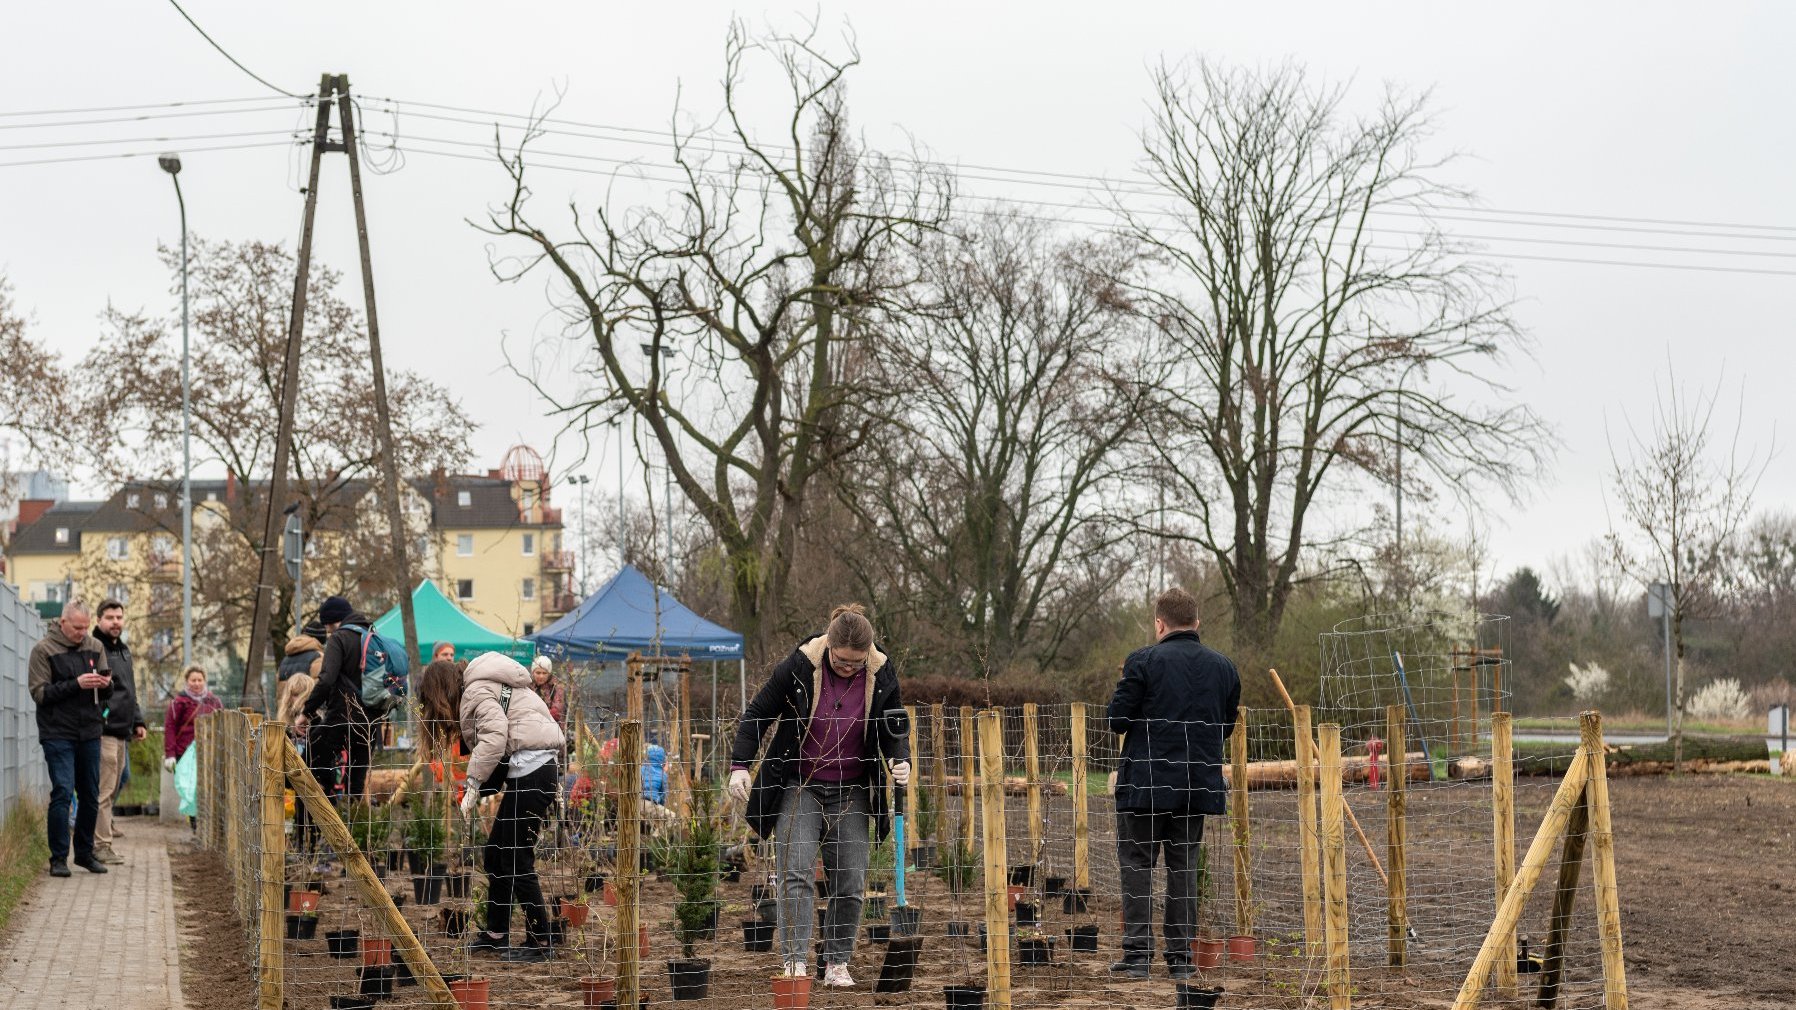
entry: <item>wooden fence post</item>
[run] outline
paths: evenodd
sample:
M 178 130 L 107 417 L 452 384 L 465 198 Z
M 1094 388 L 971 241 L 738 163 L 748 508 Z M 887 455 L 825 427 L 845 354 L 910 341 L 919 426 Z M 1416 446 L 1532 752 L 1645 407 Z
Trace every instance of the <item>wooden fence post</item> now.
M 211 738 L 213 716 L 208 714 L 195 719 L 195 740 L 193 745 L 195 758 L 195 809 L 196 815 L 195 832 L 206 848 L 217 848 L 213 830 L 213 808 L 216 801 L 216 783 L 212 780 L 210 772 L 214 747 Z
M 1406 803 L 1408 764 L 1406 753 L 1406 716 L 1402 706 L 1392 705 L 1386 707 L 1387 766 L 1389 771 L 1387 801 L 1387 854 L 1390 865 L 1387 880 L 1389 967 L 1402 969 L 1406 964 L 1407 920 L 1406 873 Z
M 640 925 L 641 827 L 641 790 L 639 778 L 643 754 L 643 727 L 639 718 L 624 721 L 620 728 L 620 762 L 629 772 L 619 793 L 618 833 L 616 871 L 618 898 L 616 917 L 618 935 L 618 955 L 617 1010 L 637 1010 L 641 1003 L 640 979 L 641 975 L 639 936 Z
M 988 1006 L 993 1010 L 1010 1010 L 1011 1002 L 1009 906 L 1007 899 L 1007 841 L 1005 808 L 1002 712 L 996 708 L 980 712 L 981 792 L 983 812 L 983 831 Z
M 1319 727 L 1320 777 L 1322 812 L 1323 857 L 1326 885 L 1326 986 L 1332 1010 L 1348 1010 L 1351 1006 L 1345 830 L 1345 808 L 1342 777 L 1341 730 L 1338 724 L 1326 723 Z
M 1515 849 L 1512 715 L 1500 712 L 1492 717 L 1492 793 L 1494 866 L 1496 902 L 1500 904 L 1515 879 Z M 1495 984 L 1501 998 L 1513 999 L 1517 990 L 1516 939 L 1512 931 L 1505 937 L 1494 967 Z
M 644 663 L 640 653 L 632 652 L 626 660 L 626 720 L 641 723 L 644 717 L 643 676 L 644 672 Z
M 1070 719 L 1072 782 L 1071 786 L 1074 811 L 1074 887 L 1083 894 L 1091 887 L 1089 833 L 1089 808 L 1087 754 L 1087 712 L 1085 703 L 1075 702 L 1070 707 Z
M 1606 773 L 1606 755 L 1599 712 L 1592 711 L 1581 714 L 1581 742 L 1589 768 L 1590 844 L 1593 850 L 1594 887 L 1605 980 L 1605 1010 L 1627 1010 L 1629 1004 L 1626 981 L 1609 794 Z
M 1025 702 L 1022 708 L 1029 840 L 1028 861 L 1032 866 L 1038 866 L 1042 863 L 1043 842 L 1042 793 L 1038 745 L 1038 705 L 1033 702 Z
M 972 707 L 963 705 L 960 710 L 960 744 L 962 763 L 962 837 L 968 850 L 972 850 L 976 842 L 975 785 L 977 778 L 975 756 L 978 748 L 974 733 L 974 711 Z
M 284 743 L 286 739 L 286 725 L 278 721 L 265 721 L 259 728 L 257 749 L 260 757 L 259 810 L 260 843 L 258 947 L 259 951 L 258 1010 L 281 1010 L 283 1005 L 284 973 L 284 917 L 283 886 L 285 879 Z
M 948 823 L 946 780 L 947 776 L 946 727 L 946 717 L 944 704 L 938 702 L 930 704 L 932 756 L 931 760 L 935 831 L 931 841 L 939 846 L 944 846 L 948 835 L 944 829 Z M 937 851 L 938 865 L 945 853 Z
M 1317 824 L 1316 763 L 1315 745 L 1312 733 L 1312 709 L 1307 704 L 1294 707 L 1293 719 L 1298 771 L 1298 808 L 1300 831 L 1300 859 L 1302 878 L 1306 957 L 1315 958 L 1324 954 L 1323 904 L 1319 860 L 1320 837 Z
M 1229 806 L 1233 829 L 1236 935 L 1249 936 L 1253 934 L 1253 921 L 1247 765 L 1248 761 L 1247 734 L 1248 708 L 1241 706 L 1230 737 L 1231 765 L 1231 796 Z

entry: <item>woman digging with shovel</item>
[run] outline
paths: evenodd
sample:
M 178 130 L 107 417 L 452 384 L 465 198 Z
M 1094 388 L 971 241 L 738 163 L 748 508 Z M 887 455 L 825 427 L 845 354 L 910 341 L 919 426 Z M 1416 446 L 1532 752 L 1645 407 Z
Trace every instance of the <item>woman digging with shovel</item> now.
M 746 804 L 745 818 L 761 839 L 777 836 L 778 933 L 785 977 L 806 977 L 814 923 L 813 864 L 821 854 L 829 897 L 821 956 L 825 986 L 848 988 L 855 984 L 848 971 L 859 933 L 873 829 L 882 842 L 890 825 L 885 803 L 886 761 L 894 783 L 904 787 L 911 781 L 907 734 L 893 731 L 879 714 L 902 707 L 897 674 L 887 655 L 874 646 L 874 629 L 859 604 L 834 608 L 826 633 L 805 641 L 780 663 L 744 711 L 731 750 L 730 796 Z M 751 784 L 750 770 L 770 726 L 774 734 Z

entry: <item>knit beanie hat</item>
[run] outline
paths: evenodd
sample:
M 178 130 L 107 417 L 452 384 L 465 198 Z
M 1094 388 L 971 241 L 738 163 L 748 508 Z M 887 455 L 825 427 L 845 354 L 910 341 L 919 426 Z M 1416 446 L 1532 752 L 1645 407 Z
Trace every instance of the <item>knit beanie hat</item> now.
M 331 596 L 324 601 L 319 610 L 319 620 L 326 625 L 341 623 L 351 615 L 353 609 L 351 604 L 344 596 Z

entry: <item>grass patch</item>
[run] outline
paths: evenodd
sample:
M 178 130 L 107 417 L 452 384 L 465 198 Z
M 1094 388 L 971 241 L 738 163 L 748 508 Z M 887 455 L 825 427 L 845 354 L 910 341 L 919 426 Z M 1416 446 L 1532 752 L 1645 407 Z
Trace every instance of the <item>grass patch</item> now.
M 115 806 L 145 805 L 159 802 L 161 766 L 163 757 L 163 734 L 161 730 L 151 730 L 143 741 L 132 741 L 129 745 L 130 779 L 115 801 Z
M 31 885 L 44 873 L 49 858 L 44 808 L 33 801 L 21 800 L 14 805 L 0 831 L 0 934 L 4 934 L 12 913 Z

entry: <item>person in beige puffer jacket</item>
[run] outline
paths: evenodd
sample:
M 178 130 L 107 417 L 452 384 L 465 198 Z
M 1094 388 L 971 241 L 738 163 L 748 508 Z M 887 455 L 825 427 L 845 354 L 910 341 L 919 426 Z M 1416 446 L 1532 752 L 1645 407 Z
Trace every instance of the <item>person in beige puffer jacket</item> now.
M 533 691 L 529 671 L 508 656 L 490 652 L 474 657 L 463 673 L 458 707 L 462 740 L 470 756 L 462 812 L 472 817 L 481 794 L 502 791 L 498 812 L 488 833 L 482 861 L 488 877 L 486 924 L 470 943 L 470 952 L 492 952 L 512 961 L 538 961 L 552 958 L 552 940 L 546 907 L 535 867 L 536 839 L 558 792 L 557 756 L 565 745 L 565 735 L 540 697 Z M 513 903 L 523 906 L 527 930 L 523 944 L 513 947 L 508 938 Z

